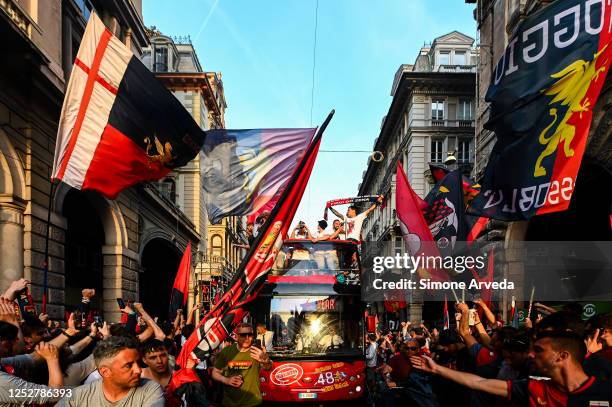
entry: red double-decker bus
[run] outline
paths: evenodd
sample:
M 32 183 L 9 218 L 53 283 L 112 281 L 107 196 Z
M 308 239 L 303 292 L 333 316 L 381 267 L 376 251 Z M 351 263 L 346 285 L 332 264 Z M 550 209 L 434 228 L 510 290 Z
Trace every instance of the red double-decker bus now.
M 261 390 L 264 401 L 284 403 L 293 402 L 320 403 L 363 398 L 365 389 L 364 325 L 364 305 L 361 301 L 359 278 L 360 266 L 357 246 L 354 242 L 337 240 L 313 243 L 307 240 L 287 240 L 278 255 L 274 267 L 254 304 L 253 314 L 257 323 L 264 323 L 268 331 L 273 333 L 272 339 L 267 341 L 268 351 L 273 361 L 273 369 L 261 372 Z

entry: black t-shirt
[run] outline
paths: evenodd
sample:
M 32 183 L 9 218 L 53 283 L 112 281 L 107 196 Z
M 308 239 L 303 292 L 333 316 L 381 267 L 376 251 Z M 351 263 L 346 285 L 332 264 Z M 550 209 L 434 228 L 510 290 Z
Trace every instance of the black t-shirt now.
M 552 407 L 584 407 L 609 406 L 612 399 L 612 383 L 598 380 L 594 377 L 590 377 L 581 387 L 570 393 L 568 393 L 559 388 L 550 380 L 541 380 L 532 378 L 521 380 L 508 380 L 508 387 L 509 391 L 508 398 L 519 405 L 523 405 L 533 407 L 539 407 L 543 406 Z
M 600 351 L 589 355 L 583 362 L 583 368 L 586 374 L 590 376 L 594 376 L 600 380 L 608 381 L 612 380 L 612 360 L 608 360 L 604 355 L 604 351 Z

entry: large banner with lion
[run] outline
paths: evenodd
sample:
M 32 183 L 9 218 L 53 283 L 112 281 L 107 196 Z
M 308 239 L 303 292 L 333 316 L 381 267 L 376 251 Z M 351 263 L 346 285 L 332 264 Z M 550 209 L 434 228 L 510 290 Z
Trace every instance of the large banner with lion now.
M 505 220 L 519 220 L 542 214 L 561 211 L 568 209 L 588 137 L 594 107 L 606 78 L 612 57 L 612 23 L 611 19 L 612 7 L 607 0 L 566 0 L 554 2 L 521 23 L 492 74 L 491 83 L 486 95 L 486 101 L 491 103 L 486 128 L 495 132 L 497 139 L 482 181 L 482 191 L 473 201 L 470 211 L 485 216 Z

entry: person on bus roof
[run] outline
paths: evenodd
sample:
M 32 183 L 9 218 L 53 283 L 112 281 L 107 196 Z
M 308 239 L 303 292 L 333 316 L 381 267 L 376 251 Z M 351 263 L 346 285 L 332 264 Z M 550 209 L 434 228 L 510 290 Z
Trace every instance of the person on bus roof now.
M 361 242 L 361 231 L 363 222 L 369 214 L 373 212 L 375 208 L 383 202 L 383 195 L 379 195 L 377 202 L 373 204 L 370 208 L 359 214 L 357 214 L 357 207 L 354 205 L 349 206 L 347 211 L 346 218 L 346 228 L 345 226 L 346 236 L 347 240 L 351 240 L 357 242 Z

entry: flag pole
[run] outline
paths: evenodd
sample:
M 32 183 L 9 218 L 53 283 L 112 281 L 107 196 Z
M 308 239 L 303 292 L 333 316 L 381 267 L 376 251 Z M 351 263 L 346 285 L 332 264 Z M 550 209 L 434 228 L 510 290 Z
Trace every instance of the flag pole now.
M 47 311 L 48 291 L 48 280 L 49 258 L 49 239 L 52 207 L 53 199 L 57 184 L 56 180 L 51 181 L 48 205 L 48 209 L 46 225 L 45 244 L 43 267 L 43 288 L 42 301 L 41 312 L 46 315 Z
M 530 318 L 534 298 L 535 290 L 535 286 L 532 286 L 532 287 L 529 304 L 527 316 L 527 318 Z

